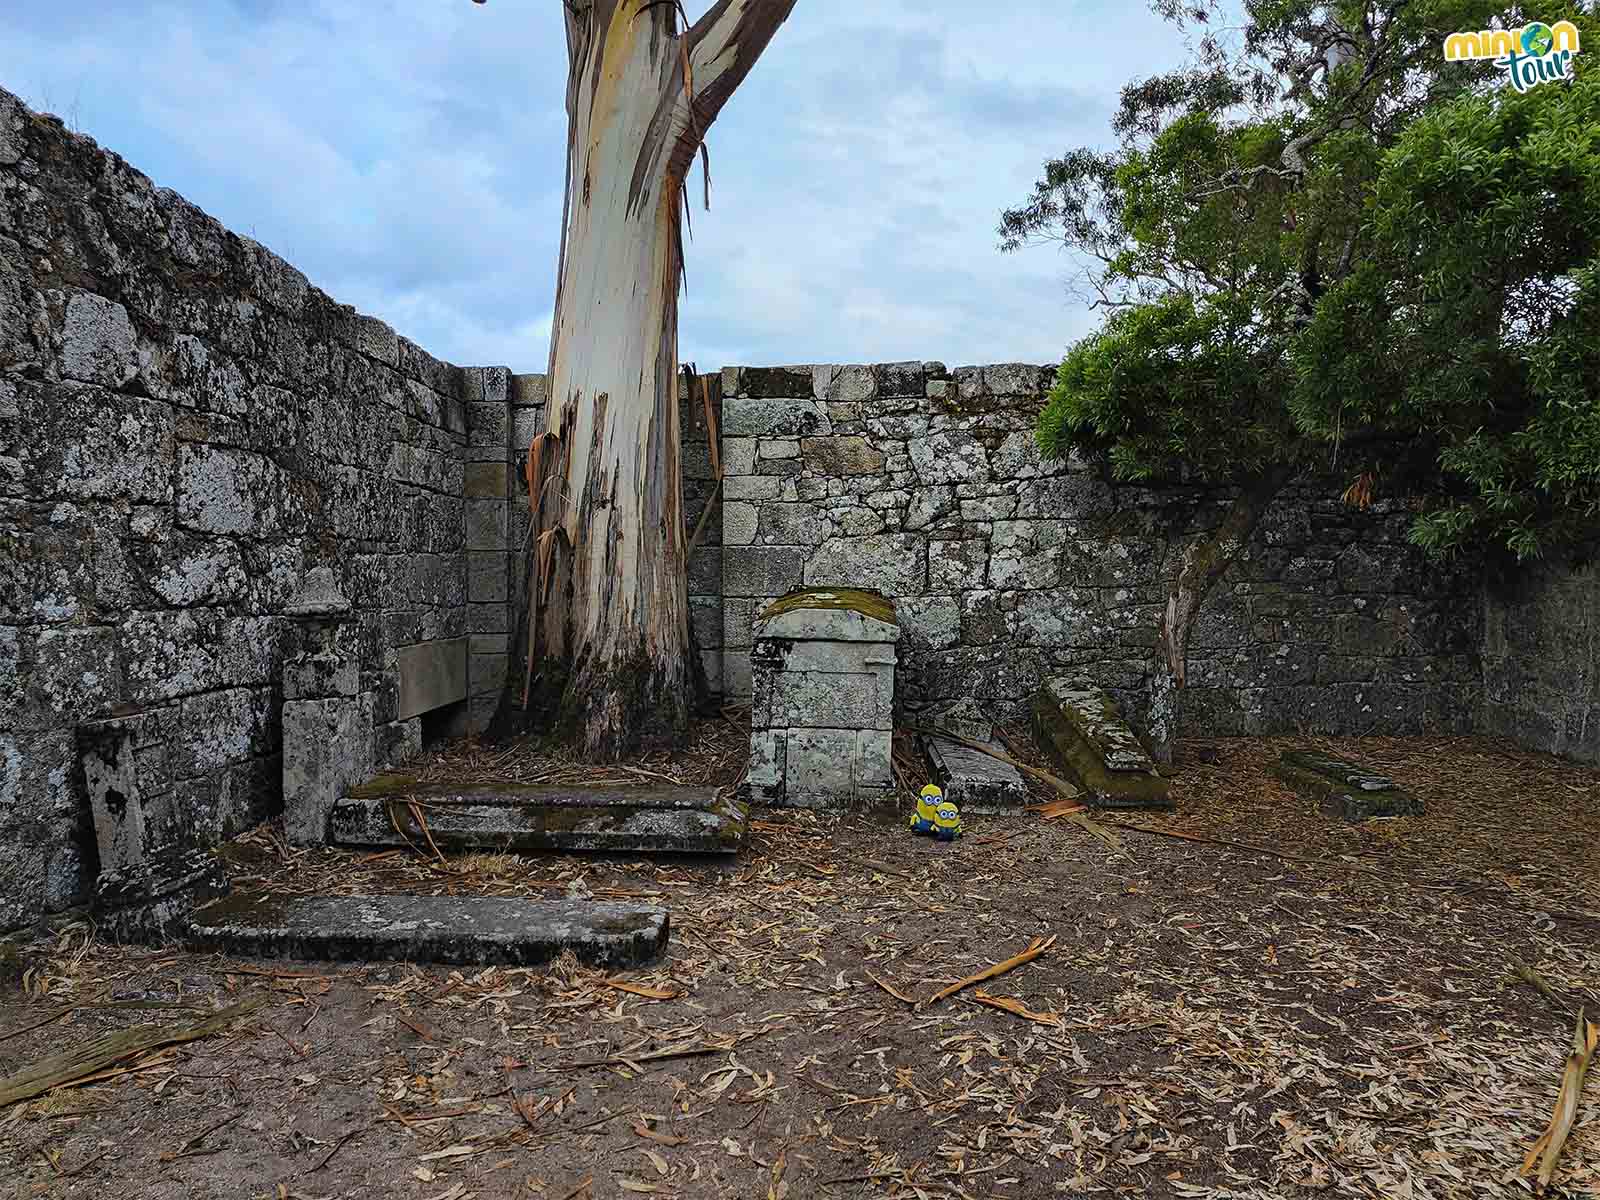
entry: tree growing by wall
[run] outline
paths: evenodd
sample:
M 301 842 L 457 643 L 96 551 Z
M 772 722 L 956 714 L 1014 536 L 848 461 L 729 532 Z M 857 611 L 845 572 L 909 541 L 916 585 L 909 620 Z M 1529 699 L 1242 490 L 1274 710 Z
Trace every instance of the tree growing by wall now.
M 795 0 L 717 0 L 692 24 L 677 0 L 563 0 L 568 53 L 566 186 L 550 354 L 546 431 L 529 453 L 527 473 L 536 508 L 527 557 L 526 653 L 537 684 L 533 706 L 590 758 L 612 759 L 645 740 L 682 734 L 689 712 L 690 654 L 678 416 L 677 297 L 683 270 L 682 221 L 689 173 L 710 126 L 794 7 Z M 526 705 L 514 683 L 504 705 Z
M 1344 498 L 1363 506 L 1385 488 L 1429 494 L 1411 539 L 1435 556 L 1490 543 L 1524 558 L 1591 525 L 1600 508 L 1600 78 L 1579 54 L 1575 78 L 1516 93 L 1491 63 L 1445 62 L 1443 43 L 1449 33 L 1524 23 L 1479 0 L 1247 0 L 1243 29 L 1215 34 L 1216 0 L 1157 0 L 1158 12 L 1199 34 L 1190 68 L 1127 85 L 1113 123 L 1115 150 L 1078 149 L 1050 162 L 1028 203 L 1001 216 L 1002 248 L 1053 239 L 1084 256 L 1092 304 L 1109 312 L 1101 330 L 1070 348 L 1038 425 L 1038 440 L 1047 458 L 1078 452 L 1119 481 L 1184 480 L 1232 497 L 1218 529 L 1188 542 L 1168 590 L 1151 677 L 1150 733 L 1159 756 L 1170 759 L 1191 631 L 1205 598 L 1245 547 L 1268 504 L 1290 480 L 1337 470 L 1351 480 Z M 1541 19 L 1567 18 L 1594 44 L 1597 23 L 1573 8 Z

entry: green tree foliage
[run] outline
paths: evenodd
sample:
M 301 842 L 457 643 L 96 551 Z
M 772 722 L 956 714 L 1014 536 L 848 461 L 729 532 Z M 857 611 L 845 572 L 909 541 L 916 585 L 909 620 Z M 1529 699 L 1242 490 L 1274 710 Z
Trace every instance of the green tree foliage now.
M 1525 14 L 1474 1 L 1327 5 L 1285 0 L 1246 3 L 1243 29 L 1211 34 L 1217 7 L 1164 4 L 1168 17 L 1200 32 L 1192 68 L 1128 85 L 1112 126 L 1121 143 L 1109 153 L 1080 148 L 1049 164 L 1029 203 L 1002 216 L 1004 248 L 1049 238 L 1087 255 L 1094 303 L 1110 312 L 1101 330 L 1070 349 L 1038 431 L 1047 456 L 1076 452 L 1106 463 L 1115 478 L 1243 484 L 1274 466 L 1364 468 L 1433 490 L 1439 502 L 1418 517 L 1414 539 L 1435 554 L 1491 540 L 1522 556 L 1585 530 L 1600 510 L 1600 373 L 1593 368 L 1600 349 L 1600 71 L 1600 23 L 1576 8 Z M 1519 26 L 1533 18 L 1573 20 L 1586 38 L 1572 79 L 1517 94 L 1490 63 L 1444 62 L 1442 42 L 1450 31 Z
M 1308 325 L 1290 346 L 1297 382 L 1288 399 L 1297 427 L 1309 436 L 1335 440 L 1341 429 L 1375 427 L 1412 435 L 1437 447 L 1437 503 L 1418 517 L 1412 539 L 1435 554 L 1488 541 L 1525 559 L 1549 545 L 1595 535 L 1600 514 L 1600 70 L 1580 71 L 1572 83 L 1461 98 L 1417 119 L 1384 157 L 1364 215 L 1369 242 L 1365 259 L 1321 298 Z
M 1191 32 L 1195 57 L 1189 68 L 1128 84 L 1113 120 L 1114 150 L 1077 149 L 1049 162 L 1030 199 L 1001 217 L 1002 248 L 1055 240 L 1080 255 L 1093 305 L 1108 312 L 1101 328 L 1069 349 L 1038 426 L 1045 455 L 1080 454 L 1123 481 L 1183 480 L 1232 490 L 1235 506 L 1211 541 L 1192 544 L 1172 585 L 1158 644 L 1171 678 L 1153 677 L 1152 728 L 1159 750 L 1171 734 L 1187 639 L 1201 601 L 1245 543 L 1271 497 L 1290 479 L 1335 467 L 1356 483 L 1345 494 L 1363 504 L 1377 487 L 1428 495 L 1412 539 L 1437 556 L 1464 546 L 1499 545 L 1521 557 L 1593 530 L 1600 507 L 1600 68 L 1600 21 L 1577 7 L 1508 12 L 1488 0 L 1244 0 L 1242 26 L 1219 0 L 1155 0 L 1159 12 Z M 1571 78 L 1516 93 L 1492 62 L 1445 62 L 1442 44 L 1450 32 L 1520 27 L 1532 20 L 1574 22 L 1584 39 Z

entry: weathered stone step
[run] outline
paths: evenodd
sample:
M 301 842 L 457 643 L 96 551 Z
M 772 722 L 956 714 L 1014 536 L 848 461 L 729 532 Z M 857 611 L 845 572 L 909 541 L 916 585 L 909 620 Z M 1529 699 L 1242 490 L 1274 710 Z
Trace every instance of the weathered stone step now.
M 1285 751 L 1271 770 L 1298 794 L 1318 804 L 1324 813 L 1351 821 L 1362 821 L 1370 818 L 1423 815 L 1424 803 L 1400 788 L 1388 777 L 1352 762 L 1312 749 Z
M 329 822 L 332 842 L 348 846 L 426 845 L 429 837 L 441 850 L 566 851 L 629 853 L 662 852 L 732 854 L 742 848 L 747 832 L 747 806 L 708 787 L 579 787 L 559 785 L 424 784 L 406 774 L 388 774 L 354 790 L 334 806 Z M 426 823 L 426 831 L 419 825 L 413 803 Z
M 1086 800 L 1096 808 L 1173 808 L 1169 780 L 1159 774 L 1146 749 L 1124 719 L 1114 700 L 1093 684 L 1069 678 L 1048 679 L 1034 699 L 1034 726 L 1041 746 L 1084 791 Z
M 188 937 L 193 949 L 251 957 L 349 961 L 384 960 L 476 965 L 535 965 L 552 960 L 568 949 L 591 966 L 618 967 L 643 964 L 664 950 L 669 934 L 669 912 L 660 907 L 591 901 L 447 897 L 378 896 L 301 897 L 242 891 L 194 911 Z

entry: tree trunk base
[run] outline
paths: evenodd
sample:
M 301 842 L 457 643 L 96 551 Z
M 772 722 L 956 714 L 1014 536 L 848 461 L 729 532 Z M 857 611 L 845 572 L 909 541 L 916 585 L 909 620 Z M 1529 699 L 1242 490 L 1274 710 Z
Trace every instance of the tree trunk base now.
M 656 749 L 682 746 L 687 733 L 691 711 L 690 691 L 682 664 L 664 666 L 652 661 L 641 648 L 622 665 L 589 661 L 571 672 L 547 661 L 534 681 L 526 709 L 521 702 L 520 689 L 507 688 L 486 737 L 498 743 L 542 731 L 551 743 L 570 747 L 584 763 L 612 763 Z

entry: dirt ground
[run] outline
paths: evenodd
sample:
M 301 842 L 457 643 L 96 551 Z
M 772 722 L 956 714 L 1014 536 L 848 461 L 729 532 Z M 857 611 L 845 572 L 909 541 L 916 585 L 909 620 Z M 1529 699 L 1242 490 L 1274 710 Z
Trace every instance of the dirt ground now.
M 188 1022 L 200 1011 L 260 994 L 267 1004 L 221 1034 L 126 1061 L 110 1077 L 0 1109 L 0 1196 L 493 1198 L 728 1197 L 1453 1197 L 1533 1194 L 1516 1172 L 1550 1116 L 1579 1004 L 1600 1013 L 1600 773 L 1478 739 L 1308 741 L 1387 771 L 1428 803 L 1427 816 L 1349 826 L 1320 816 L 1265 773 L 1288 739 L 1184 744 L 1175 785 L 1179 812 L 1105 817 L 1121 855 L 1074 823 L 1029 814 L 969 819 L 966 838 L 946 847 L 908 834 L 903 814 L 758 812 L 750 847 L 735 860 L 614 861 L 591 858 L 292 852 L 266 827 L 233 847 L 235 879 L 303 891 L 580 895 L 647 900 L 671 909 L 671 948 L 655 967 L 611 977 L 567 962 L 536 970 L 255 962 L 104 946 L 75 924 L 35 948 L 39 965 L 0 999 L 0 1076 L 105 1031 L 145 1021 Z M 1592 1079 L 1550 1195 L 1600 1195 L 1600 1084 Z M 722 780 L 739 740 L 710 733 L 692 753 L 623 769 L 623 775 Z M 471 747 L 432 769 L 526 778 L 572 769 Z M 996 979 L 920 1009 L 908 1003 L 1027 948 L 1037 938 L 1055 938 L 1044 955 Z M 1507 976 L 1512 959 L 1536 969 L 1554 996 Z M 1134 830 L 1127 825 L 1262 847 L 1252 850 Z

